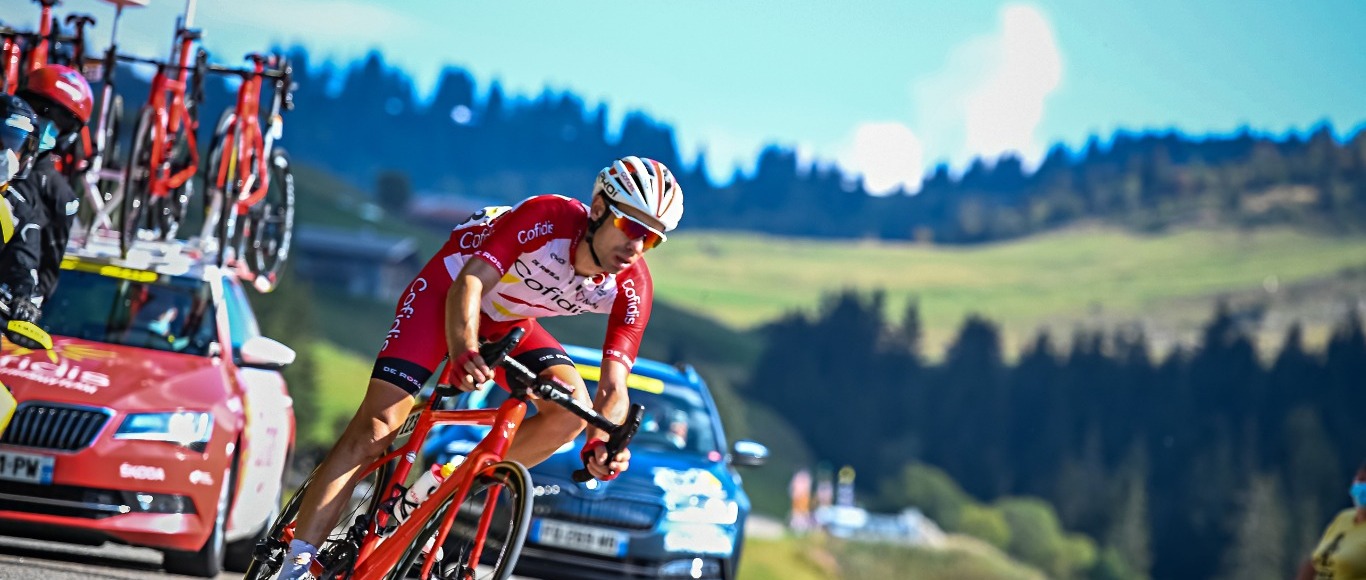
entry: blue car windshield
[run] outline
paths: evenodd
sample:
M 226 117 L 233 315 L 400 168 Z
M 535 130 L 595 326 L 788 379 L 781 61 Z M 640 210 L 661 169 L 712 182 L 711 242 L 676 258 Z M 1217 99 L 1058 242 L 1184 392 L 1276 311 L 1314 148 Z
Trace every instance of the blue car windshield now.
M 162 276 L 153 281 L 141 282 L 74 270 L 62 272 L 60 284 L 44 309 L 41 325 L 52 334 L 89 340 L 202 356 L 208 355 L 210 344 L 216 339 L 215 310 L 208 283 L 193 279 Z
M 644 405 L 645 410 L 640 429 L 631 444 L 632 451 L 645 450 L 706 456 L 719 449 L 710 413 L 699 394 L 691 389 L 665 383 L 661 393 L 632 388 L 629 393 L 631 403 Z M 508 391 L 496 386 L 489 386 L 463 397 L 458 406 L 464 408 L 494 408 L 507 399 Z M 596 392 L 597 381 L 585 380 L 590 393 Z

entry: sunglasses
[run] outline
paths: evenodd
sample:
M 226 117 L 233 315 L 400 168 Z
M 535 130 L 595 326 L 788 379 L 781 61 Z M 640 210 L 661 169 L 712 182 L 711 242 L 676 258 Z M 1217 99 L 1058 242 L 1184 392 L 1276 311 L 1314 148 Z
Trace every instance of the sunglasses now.
M 668 238 L 664 234 L 619 210 L 614 204 L 607 205 L 615 217 L 612 221 L 614 226 L 625 234 L 631 240 L 643 238 L 645 248 L 656 248 Z

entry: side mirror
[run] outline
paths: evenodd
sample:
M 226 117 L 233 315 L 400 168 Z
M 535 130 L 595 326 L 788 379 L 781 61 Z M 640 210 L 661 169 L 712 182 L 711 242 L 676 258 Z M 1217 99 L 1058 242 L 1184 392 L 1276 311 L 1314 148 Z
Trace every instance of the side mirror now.
M 748 440 L 737 440 L 732 447 L 731 464 L 739 466 L 754 467 L 761 466 L 765 463 L 769 455 L 769 451 L 766 446 L 757 442 Z
M 294 362 L 296 358 L 296 352 L 289 347 L 273 339 L 262 336 L 247 339 L 239 349 L 239 365 L 246 367 L 273 370 L 277 370 Z

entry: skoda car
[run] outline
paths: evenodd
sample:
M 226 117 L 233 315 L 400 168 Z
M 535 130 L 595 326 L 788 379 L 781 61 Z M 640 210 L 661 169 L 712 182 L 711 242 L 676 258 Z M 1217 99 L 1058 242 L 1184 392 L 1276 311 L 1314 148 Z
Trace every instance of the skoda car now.
M 573 483 L 571 472 L 582 467 L 578 452 L 584 442 L 584 436 L 558 450 L 550 459 L 530 469 L 535 490 L 532 524 L 515 572 L 519 574 L 552 579 L 652 578 L 736 578 L 750 503 L 735 467 L 762 465 L 769 451 L 753 441 L 739 441 L 729 448 L 714 402 L 703 380 L 689 365 L 679 368 L 640 358 L 629 375 L 630 400 L 646 407 L 641 427 L 631 444 L 631 468 L 612 481 Z M 486 427 L 451 426 L 430 437 L 423 452 L 428 461 L 445 461 L 468 452 L 488 432 Z M 602 356 L 599 350 L 566 346 L 591 392 L 595 390 Z M 462 408 L 494 408 L 507 398 L 506 390 L 488 385 L 480 391 L 463 394 L 455 406 Z
M 295 434 L 292 402 L 278 369 L 294 360 L 293 350 L 261 335 L 240 281 L 232 272 L 203 262 L 175 244 L 148 244 L 119 259 L 117 247 L 92 241 L 91 248 L 73 248 L 64 261 L 59 284 L 39 323 L 54 336 L 52 351 L 30 351 L 5 341 L 0 358 L 0 380 L 12 395 L 0 423 L 0 534 L 87 544 L 114 542 L 162 550 L 167 571 L 200 576 L 215 576 L 226 562 L 230 568 L 244 568 L 257 537 L 278 511 L 283 473 Z

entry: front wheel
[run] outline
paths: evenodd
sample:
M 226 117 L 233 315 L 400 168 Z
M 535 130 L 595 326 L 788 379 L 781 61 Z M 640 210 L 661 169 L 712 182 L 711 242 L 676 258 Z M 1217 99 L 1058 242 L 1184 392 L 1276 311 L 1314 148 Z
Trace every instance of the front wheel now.
M 532 511 L 531 479 L 525 468 L 519 463 L 508 461 L 492 465 L 475 476 L 473 484 L 458 509 L 446 540 L 438 551 L 430 578 L 441 580 L 507 580 L 512 574 L 530 526 Z M 431 549 L 426 545 L 434 540 L 449 513 L 449 502 L 424 523 L 414 542 L 400 558 L 398 564 L 390 574 L 389 580 L 401 580 L 420 573 Z M 486 512 L 491 512 L 481 555 L 476 561 L 472 554 L 481 518 Z

